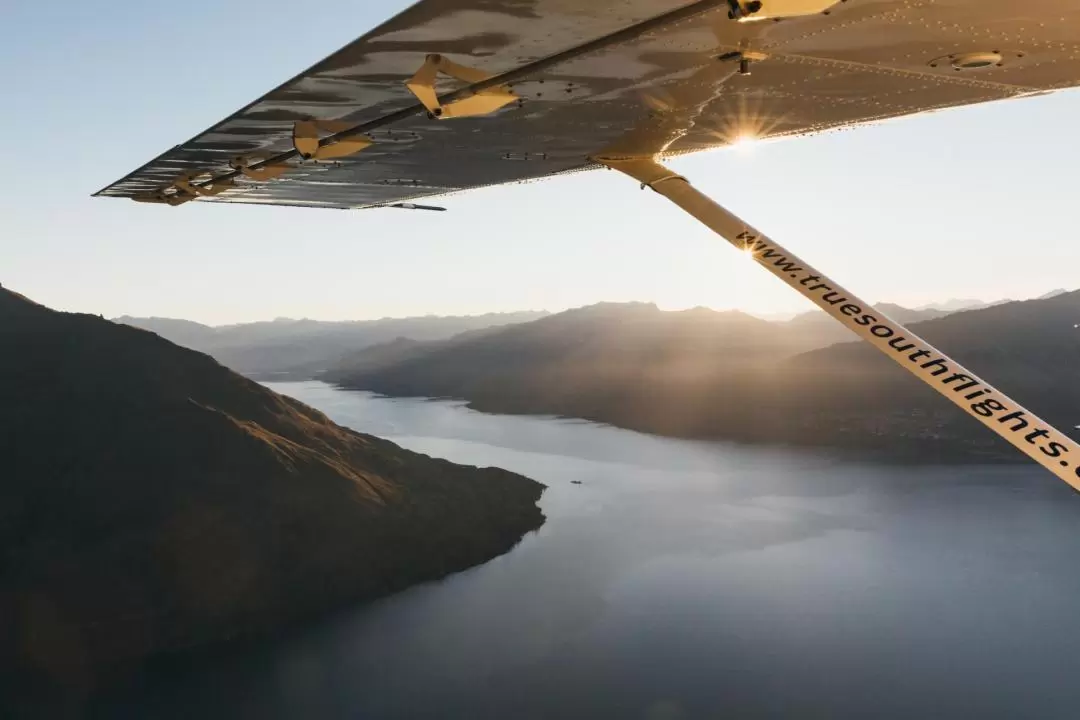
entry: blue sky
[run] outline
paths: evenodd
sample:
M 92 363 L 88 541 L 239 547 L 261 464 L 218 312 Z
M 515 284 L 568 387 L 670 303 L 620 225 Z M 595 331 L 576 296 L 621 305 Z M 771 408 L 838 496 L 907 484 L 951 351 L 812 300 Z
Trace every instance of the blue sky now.
M 706 306 L 764 313 L 805 310 L 810 304 L 661 199 L 613 172 L 582 174 L 530 185 L 488 189 L 445 199 L 449 213 L 386 211 L 347 212 L 193 204 L 173 209 L 89 195 L 170 146 L 198 132 L 408 5 L 403 1 L 326 0 L 311 6 L 272 0 L 191 1 L 178 5 L 117 0 L 107 3 L 13 1 L 0 7 L 0 61 L 8 78 L 1 124 L 7 166 L 1 176 L 0 282 L 58 310 L 181 317 L 214 324 L 287 316 L 335 319 L 572 307 L 599 301 L 653 301 L 665 308 Z M 949 297 L 1028 298 L 1058 287 L 1080 288 L 1078 184 L 1080 93 L 1070 93 L 945 112 L 837 133 L 679 159 L 673 166 L 747 220 L 865 298 L 913 305 Z

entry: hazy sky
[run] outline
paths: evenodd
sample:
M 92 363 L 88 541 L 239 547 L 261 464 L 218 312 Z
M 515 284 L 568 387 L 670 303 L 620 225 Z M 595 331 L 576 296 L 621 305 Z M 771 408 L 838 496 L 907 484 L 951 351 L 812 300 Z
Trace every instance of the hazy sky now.
M 326 0 L 305 4 L 275 0 L 192 0 L 179 4 L 124 0 L 97 3 L 8 0 L 0 8 L 0 62 L 6 78 L 1 124 L 6 168 L 0 176 L 0 283 L 55 308 L 100 313 L 182 317 L 215 324 L 285 316 L 333 319 L 571 307 L 599 301 L 651 300 L 666 308 L 704 306 L 774 312 L 805 309 L 810 304 L 656 195 L 613 172 L 588 173 L 534 184 L 483 190 L 445 199 L 446 214 L 385 210 L 349 212 L 198 204 L 169 208 L 89 195 L 172 145 L 185 140 L 408 5 L 400 0 Z M 1080 136 L 1080 93 L 1072 93 L 957 110 L 838 133 L 680 159 L 675 168 L 762 230 L 867 299 L 914 305 L 947 297 L 1026 298 L 1059 287 L 1080 287 Z

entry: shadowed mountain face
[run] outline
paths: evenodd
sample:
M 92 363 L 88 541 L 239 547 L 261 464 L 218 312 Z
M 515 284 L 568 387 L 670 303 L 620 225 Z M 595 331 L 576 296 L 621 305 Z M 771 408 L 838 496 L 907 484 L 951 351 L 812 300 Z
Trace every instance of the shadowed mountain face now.
M 876 351 L 858 341 L 800 353 L 813 344 L 788 324 L 768 323 L 735 313 L 663 313 L 650 306 L 610 305 L 572 311 L 527 324 L 439 342 L 377 347 L 324 377 L 345 386 L 391 394 L 462 397 L 479 410 L 576 416 L 665 435 L 830 446 L 920 460 L 971 457 L 1021 459 L 1019 453 Z M 1080 360 L 1080 291 L 1024 302 L 1013 302 L 912 324 L 912 329 L 1065 432 L 1080 424 L 1080 383 L 1073 369 Z
M 459 336 L 439 343 L 397 343 L 360 352 L 323 378 L 352 385 L 354 379 L 386 393 L 465 397 L 479 405 L 514 412 L 533 412 L 537 402 L 545 406 L 535 412 L 563 412 L 562 408 L 576 408 L 571 414 L 595 417 L 593 411 L 617 401 L 632 387 L 634 395 L 649 396 L 675 383 L 703 382 L 722 368 L 737 368 L 764 362 L 770 364 L 803 348 L 800 338 L 780 332 L 773 324 L 739 312 L 717 312 L 703 308 L 677 312 L 662 312 L 653 305 L 604 303 L 562 313 L 530 323 Z
M 789 416 L 802 418 L 801 430 L 820 440 L 827 440 L 827 429 L 839 424 L 855 442 L 886 444 L 896 437 L 914 441 L 911 447 L 954 446 L 1021 459 L 1021 455 L 954 406 L 873 348 L 861 342 L 841 344 L 806 353 L 783 364 L 784 388 L 800 388 L 782 403 Z M 1080 291 L 1052 293 L 1044 299 L 998 304 L 912 325 L 910 329 L 1067 434 L 1080 438 L 1080 378 L 1074 370 L 1080 359 Z
M 362 348 L 391 341 L 400 337 L 416 340 L 436 340 L 448 338 L 463 332 L 530 321 L 545 316 L 544 312 L 523 311 L 511 313 L 491 313 L 479 316 L 391 318 L 368 321 L 333 322 L 287 319 L 214 327 L 188 321 L 165 318 L 142 318 L 123 316 L 114 321 L 154 332 L 179 345 L 207 353 L 231 369 L 257 379 L 309 378 L 340 363 L 343 357 Z
M 268 390 L 224 368 L 208 356 L 178 347 L 151 333 L 84 315 L 57 313 L 0 288 L 0 572 L 0 676 L 18 667 L 26 682 L 77 690 L 90 684 L 101 661 L 135 657 L 269 629 L 303 615 L 384 594 L 472 566 L 504 552 L 544 521 L 536 503 L 543 486 L 503 470 L 465 467 L 403 450 L 395 444 L 337 426 L 317 411 Z

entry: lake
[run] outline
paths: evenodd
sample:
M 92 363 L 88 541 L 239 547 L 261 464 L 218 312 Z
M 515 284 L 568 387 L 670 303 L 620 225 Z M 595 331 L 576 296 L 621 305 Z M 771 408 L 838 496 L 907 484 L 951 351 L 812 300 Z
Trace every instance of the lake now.
M 91 716 L 106 718 L 561 718 L 672 720 L 687 718 L 1076 718 L 1080 712 L 1080 621 L 1080 497 L 1040 467 L 909 467 L 857 463 L 816 453 L 659 438 L 580 421 L 480 414 L 456 402 L 382 398 L 308 382 L 267 385 L 322 410 L 339 423 L 393 440 L 404 447 L 463 463 L 505 467 L 548 485 L 541 503 L 548 522 L 507 554 L 482 566 L 307 625 L 276 639 L 157 663 L 135 679 L 97 697 Z

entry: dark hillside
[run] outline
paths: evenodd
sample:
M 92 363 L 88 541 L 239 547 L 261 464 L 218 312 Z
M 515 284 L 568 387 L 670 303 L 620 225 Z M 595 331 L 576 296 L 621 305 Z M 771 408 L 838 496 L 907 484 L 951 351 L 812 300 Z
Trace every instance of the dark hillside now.
M 88 316 L 54 312 L 9 291 L 0 289 L 0 677 L 18 669 L 28 681 L 79 688 L 105 663 L 271 629 L 295 618 L 345 603 L 369 599 L 475 565 L 506 551 L 544 520 L 536 504 L 543 486 L 500 469 L 465 467 L 403 450 L 392 443 L 336 426 L 320 413 L 231 372 L 207 356 L 175 346 L 151 333 Z

